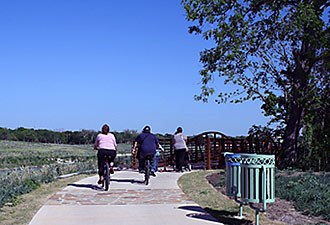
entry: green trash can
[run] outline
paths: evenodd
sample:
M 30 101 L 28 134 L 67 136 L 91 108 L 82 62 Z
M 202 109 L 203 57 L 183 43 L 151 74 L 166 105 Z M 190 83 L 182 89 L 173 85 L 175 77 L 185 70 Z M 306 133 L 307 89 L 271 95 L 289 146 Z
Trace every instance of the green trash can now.
M 241 173 L 240 164 L 240 154 L 230 153 L 225 153 L 224 156 L 225 156 L 226 172 L 226 192 L 228 196 L 235 196 L 240 197 L 241 193 L 240 192 Z
M 253 203 L 264 203 L 264 210 L 266 210 L 266 203 L 273 202 L 275 201 L 275 155 L 245 154 L 241 154 L 241 197 L 244 202 Z

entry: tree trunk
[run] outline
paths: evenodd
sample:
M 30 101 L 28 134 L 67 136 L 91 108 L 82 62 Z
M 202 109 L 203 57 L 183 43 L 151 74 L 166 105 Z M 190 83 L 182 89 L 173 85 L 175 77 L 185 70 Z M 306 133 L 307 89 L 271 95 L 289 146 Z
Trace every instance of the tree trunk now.
M 290 167 L 294 166 L 295 163 L 297 158 L 297 150 L 299 134 L 302 125 L 301 125 L 304 112 L 303 108 L 298 106 L 296 103 L 292 103 L 290 111 L 288 116 L 287 123 L 284 134 L 284 138 L 282 148 L 282 157 L 280 167 L 283 168 Z
M 307 53 L 311 54 L 311 52 L 313 53 L 309 47 L 309 43 L 303 40 L 300 51 L 296 49 L 293 52 L 293 56 L 295 63 L 295 68 L 292 72 L 288 78 L 292 83 L 291 85 L 291 89 L 286 97 L 286 102 L 288 102 L 287 114 L 286 121 L 286 126 L 283 139 L 282 152 L 282 159 L 280 165 L 283 168 L 288 167 L 292 167 L 296 163 L 297 157 L 297 150 L 299 134 L 304 116 L 307 109 L 309 100 L 305 97 L 308 93 L 308 79 L 313 64 L 309 62 L 306 58 Z
M 286 125 L 283 139 L 282 152 L 282 159 L 280 165 L 282 168 L 289 167 L 293 167 L 296 162 L 297 158 L 297 151 L 299 134 L 302 127 L 302 123 L 306 110 L 307 105 L 306 103 L 307 83 L 306 74 L 304 74 L 300 61 L 296 58 L 296 62 L 298 65 L 292 74 L 293 79 L 292 90 L 288 93 L 286 101 L 288 102 L 287 114 L 286 119 Z

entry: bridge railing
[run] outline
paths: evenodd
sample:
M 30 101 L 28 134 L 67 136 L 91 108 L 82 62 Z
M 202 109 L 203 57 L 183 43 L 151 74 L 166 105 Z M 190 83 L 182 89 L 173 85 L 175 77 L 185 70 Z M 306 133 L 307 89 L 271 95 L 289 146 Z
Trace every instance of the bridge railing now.
M 212 131 L 213 132 L 206 132 L 197 136 L 189 137 L 187 145 L 190 152 L 190 162 L 193 168 L 212 169 L 225 168 L 225 160 L 222 153 L 224 152 L 243 153 L 271 154 L 275 155 L 275 159 L 276 165 L 278 165 L 281 146 L 281 142 L 275 142 L 271 140 L 263 140 L 243 138 L 231 138 L 221 133 Z M 175 166 L 175 156 L 171 138 L 160 138 L 159 140 L 164 150 L 161 154 L 159 162 L 159 167 L 170 168 Z M 137 169 L 137 161 L 135 157 L 133 157 L 133 167 Z

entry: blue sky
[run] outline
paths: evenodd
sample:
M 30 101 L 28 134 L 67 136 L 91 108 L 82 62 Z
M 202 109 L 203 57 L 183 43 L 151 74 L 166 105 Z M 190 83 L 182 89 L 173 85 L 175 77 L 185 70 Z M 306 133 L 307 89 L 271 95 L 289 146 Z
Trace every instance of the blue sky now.
M 217 104 L 212 100 L 207 104 L 194 100 L 194 95 L 200 93 L 200 77 L 198 72 L 201 68 L 199 61 L 199 52 L 210 45 L 199 37 L 188 33 L 188 25 L 180 1 L 174 0 L 111 1 L 106 0 L 13 0 L 0 3 L 0 120 L 0 126 L 13 129 L 19 127 L 59 130 L 77 130 L 86 129 L 99 130 L 103 123 L 108 123 L 112 130 L 121 131 L 125 129 L 141 130 L 148 123 L 156 133 L 173 133 L 177 126 L 182 126 L 187 134 L 191 135 L 210 130 L 217 130 L 229 135 L 246 135 L 248 130 L 253 124 L 264 125 L 268 120 L 262 116 L 259 102 L 249 102 L 242 104 Z M 217 83 L 218 89 L 225 88 Z

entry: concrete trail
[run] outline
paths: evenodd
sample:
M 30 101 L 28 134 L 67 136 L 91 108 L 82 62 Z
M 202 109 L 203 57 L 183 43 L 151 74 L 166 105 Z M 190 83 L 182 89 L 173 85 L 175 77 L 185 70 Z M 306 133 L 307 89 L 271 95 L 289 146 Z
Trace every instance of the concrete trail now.
M 152 177 L 148 186 L 143 183 L 143 174 L 133 171 L 117 171 L 111 178 L 110 190 L 106 192 L 96 184 L 98 177 L 96 176 L 86 178 L 76 183 L 67 185 L 67 187 L 51 196 L 44 205 L 31 220 L 30 225 L 101 225 L 105 224 L 128 225 L 195 225 L 216 224 L 221 224 L 185 195 L 180 189 L 177 184 L 178 178 L 182 175 L 181 173 L 169 172 L 157 173 L 157 177 Z

